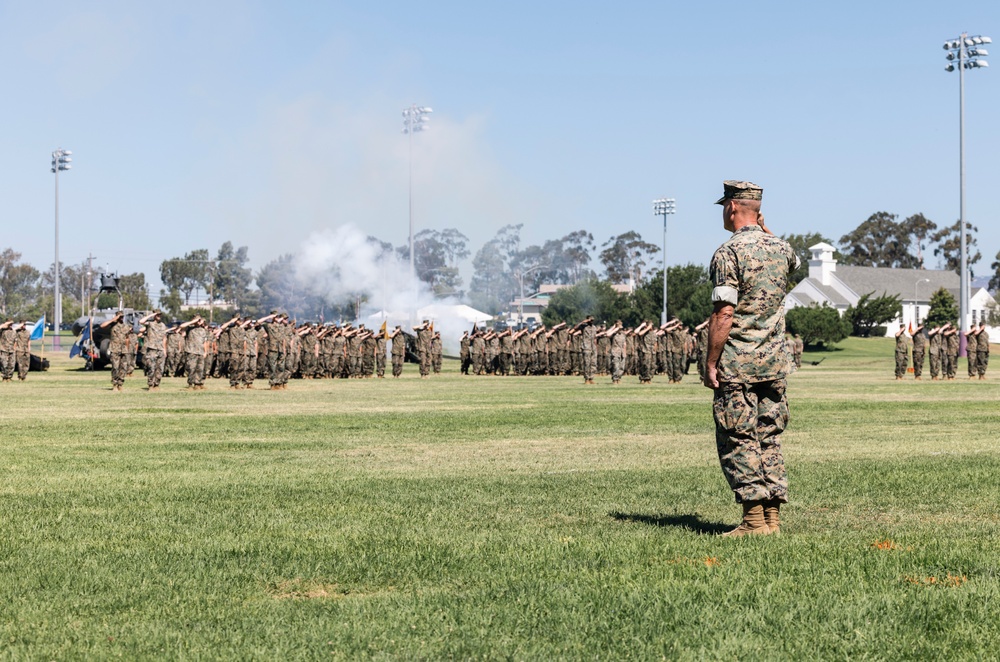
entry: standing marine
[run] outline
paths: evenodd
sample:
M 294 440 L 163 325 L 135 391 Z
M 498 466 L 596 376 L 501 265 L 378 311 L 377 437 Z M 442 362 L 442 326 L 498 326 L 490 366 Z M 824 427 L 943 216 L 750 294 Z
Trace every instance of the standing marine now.
M 800 265 L 793 247 L 766 229 L 760 210 L 763 188 L 746 181 L 725 181 L 721 200 L 723 225 L 732 235 L 713 255 L 710 268 L 714 309 L 710 319 L 708 355 L 704 384 L 714 391 L 713 410 L 716 427 L 716 444 L 722 470 L 743 512 L 742 522 L 725 536 L 778 533 L 780 527 L 779 508 L 788 498 L 788 482 L 780 439 L 789 419 L 786 388 L 789 359 L 784 338 L 784 302 L 791 273 Z

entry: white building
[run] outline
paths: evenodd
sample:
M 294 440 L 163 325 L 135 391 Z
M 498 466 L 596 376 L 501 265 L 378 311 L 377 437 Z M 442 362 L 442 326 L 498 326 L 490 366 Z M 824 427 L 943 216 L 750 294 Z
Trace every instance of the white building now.
M 809 275 L 789 292 L 785 304 L 786 309 L 802 306 L 829 304 L 843 314 L 848 306 L 856 305 L 861 296 L 871 293 L 876 297 L 884 295 L 898 295 L 903 304 L 902 318 L 887 324 L 887 335 L 894 335 L 901 325 L 908 326 L 912 322 L 916 325 L 928 315 L 931 296 L 941 288 L 947 289 L 958 301 L 960 280 L 953 270 L 904 269 L 839 265 L 834 257 L 835 248 L 825 242 L 809 247 L 813 257 L 809 262 Z M 989 308 L 997 304 L 985 288 L 978 288 L 971 292 L 969 324 L 977 324 L 988 315 Z M 992 339 L 996 338 L 994 327 L 987 327 Z

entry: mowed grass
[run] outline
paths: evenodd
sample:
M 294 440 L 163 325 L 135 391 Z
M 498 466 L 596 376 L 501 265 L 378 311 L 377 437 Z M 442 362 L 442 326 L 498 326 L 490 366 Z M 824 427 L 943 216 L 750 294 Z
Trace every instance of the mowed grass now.
M 995 657 L 1000 641 L 996 620 L 1000 601 L 1000 381 L 894 382 L 891 340 L 850 340 L 838 351 L 805 355 L 810 364 L 789 379 L 792 421 L 784 441 L 792 491 L 781 536 L 729 541 L 716 536 L 740 517 L 717 464 L 709 393 L 692 374 L 680 385 L 623 383 L 584 387 L 579 378 L 480 378 L 461 376 L 453 361 L 435 378 L 421 381 L 410 364 L 402 380 L 292 381 L 287 391 L 229 391 L 222 380 L 210 380 L 205 392 L 183 392 L 183 380 L 167 380 L 161 393 L 148 393 L 138 372 L 119 395 L 110 391 L 110 374 L 78 372 L 75 360 L 55 359 L 52 370 L 1 389 L 0 650 L 7 659 L 441 659 L 717 659 L 959 659 Z

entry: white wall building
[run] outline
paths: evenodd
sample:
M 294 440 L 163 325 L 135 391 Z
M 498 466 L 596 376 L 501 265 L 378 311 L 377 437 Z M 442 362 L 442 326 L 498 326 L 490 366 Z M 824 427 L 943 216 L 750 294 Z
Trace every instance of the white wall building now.
M 829 304 L 843 314 L 848 306 L 856 305 L 861 296 L 871 293 L 875 296 L 898 295 L 903 304 L 902 318 L 887 324 L 887 335 L 894 335 L 901 325 L 908 326 L 912 322 L 916 325 L 928 315 L 931 295 L 941 288 L 947 289 L 958 301 L 960 280 L 953 270 L 904 269 L 839 265 L 834 257 L 835 248 L 827 243 L 820 243 L 810 247 L 809 275 L 789 292 L 785 304 L 786 309 L 802 306 Z M 971 291 L 968 324 L 977 324 L 988 315 L 989 308 L 996 305 L 992 296 L 983 287 Z M 994 327 L 987 327 L 992 339 L 997 339 Z

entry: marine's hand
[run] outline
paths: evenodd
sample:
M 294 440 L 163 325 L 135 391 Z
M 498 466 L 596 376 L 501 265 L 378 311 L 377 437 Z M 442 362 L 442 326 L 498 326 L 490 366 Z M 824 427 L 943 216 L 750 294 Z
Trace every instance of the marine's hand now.
M 717 369 L 713 366 L 706 367 L 706 374 L 703 383 L 707 388 L 716 389 L 719 387 L 717 376 Z

